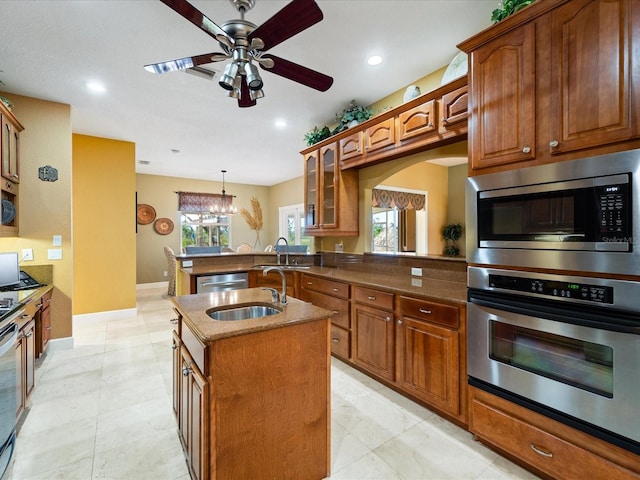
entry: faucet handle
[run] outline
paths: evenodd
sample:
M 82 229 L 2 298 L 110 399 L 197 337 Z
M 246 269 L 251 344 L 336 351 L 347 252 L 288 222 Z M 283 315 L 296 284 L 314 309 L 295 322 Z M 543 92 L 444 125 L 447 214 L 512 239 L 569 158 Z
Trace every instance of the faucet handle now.
M 272 303 L 278 303 L 280 300 L 280 296 L 278 291 L 276 290 L 278 289 L 267 287 L 263 287 L 262 290 L 270 291 L 272 295 Z

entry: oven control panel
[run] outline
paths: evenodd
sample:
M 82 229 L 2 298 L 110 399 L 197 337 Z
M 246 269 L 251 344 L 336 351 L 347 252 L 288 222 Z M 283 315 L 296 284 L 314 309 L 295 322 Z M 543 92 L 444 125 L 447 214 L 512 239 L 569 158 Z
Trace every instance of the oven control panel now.
M 600 303 L 613 304 L 613 297 L 614 289 L 610 286 L 593 285 L 585 283 L 579 283 L 554 280 L 530 278 L 506 275 L 489 274 L 489 287 L 497 289 L 522 292 L 532 294 L 549 297 L 555 297 Z

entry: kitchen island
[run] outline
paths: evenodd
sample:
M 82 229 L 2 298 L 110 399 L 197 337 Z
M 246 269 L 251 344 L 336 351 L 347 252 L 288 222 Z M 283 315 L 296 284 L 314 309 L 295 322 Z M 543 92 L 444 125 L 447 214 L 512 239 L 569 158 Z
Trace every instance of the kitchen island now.
M 176 297 L 172 298 L 178 318 L 173 338 L 174 360 L 173 385 L 174 394 L 173 401 L 181 439 L 193 479 L 251 478 L 256 479 L 322 479 L 330 474 L 330 319 L 332 312 L 292 298 L 287 305 L 273 304 L 271 291 L 256 288 Z M 213 320 L 207 312 L 213 309 L 225 309 L 248 305 L 276 306 L 281 312 L 268 316 L 244 320 L 224 321 Z

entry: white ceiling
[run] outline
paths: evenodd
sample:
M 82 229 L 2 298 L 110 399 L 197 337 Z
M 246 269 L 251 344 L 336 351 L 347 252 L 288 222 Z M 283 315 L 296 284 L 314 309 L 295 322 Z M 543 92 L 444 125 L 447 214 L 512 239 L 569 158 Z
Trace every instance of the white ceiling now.
M 328 124 L 352 99 L 367 106 L 449 63 L 458 51 L 455 45 L 490 25 L 491 12 L 497 5 L 497 0 L 316 0 L 324 14 L 324 20 L 272 49 L 270 53 L 332 76 L 335 84 L 324 94 L 262 70 L 265 96 L 255 107 L 242 109 L 213 81 L 180 72 L 157 75 L 144 71 L 145 64 L 219 51 L 216 41 L 157 0 L 31 0 L 1 0 L 0 5 L 0 78 L 3 91 L 72 105 L 73 132 L 136 143 L 136 172 L 221 181 L 220 169 L 227 169 L 226 182 L 269 186 L 302 175 L 303 165 L 299 153 L 305 146 L 303 135 L 315 125 Z M 192 0 L 192 4 L 217 24 L 240 16 L 228 0 Z M 245 18 L 258 26 L 287 4 L 287 0 L 259 0 Z M 99 96 L 86 90 L 87 81 L 101 81 L 108 90 Z M 384 57 L 383 63 L 375 67 L 367 66 L 366 59 L 374 53 Z M 274 126 L 277 118 L 287 122 L 284 130 Z M 220 72 L 226 62 L 206 65 Z

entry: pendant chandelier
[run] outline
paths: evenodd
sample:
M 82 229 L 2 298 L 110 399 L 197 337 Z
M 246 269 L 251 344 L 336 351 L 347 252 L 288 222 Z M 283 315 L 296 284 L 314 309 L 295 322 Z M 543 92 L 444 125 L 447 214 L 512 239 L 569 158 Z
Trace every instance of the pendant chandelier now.
M 224 216 L 237 214 L 237 208 L 232 205 L 234 195 L 227 195 L 225 189 L 225 181 L 224 177 L 227 172 L 226 170 L 221 170 L 223 179 L 223 183 L 222 190 L 220 197 L 220 201 L 215 203 L 211 208 L 210 212 L 215 214 L 226 215 Z

